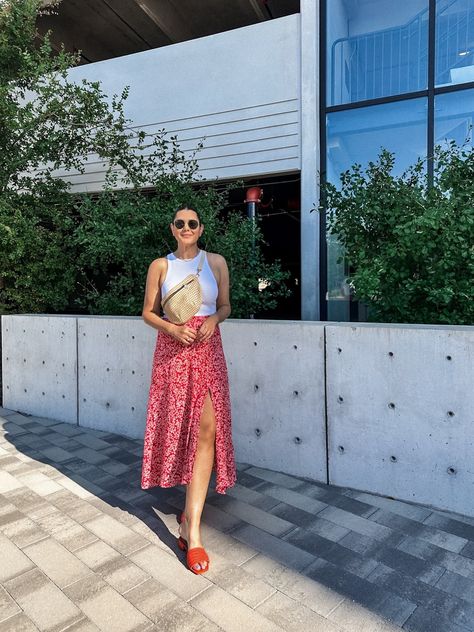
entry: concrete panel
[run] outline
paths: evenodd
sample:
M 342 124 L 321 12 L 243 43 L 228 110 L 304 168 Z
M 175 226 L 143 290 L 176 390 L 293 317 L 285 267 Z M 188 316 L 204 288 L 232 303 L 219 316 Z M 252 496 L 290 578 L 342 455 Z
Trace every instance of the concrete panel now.
M 29 315 L 3 315 L 2 320 L 2 361 L 3 383 L 3 407 L 42 417 L 47 417 L 70 423 L 77 423 L 76 326 L 76 318 L 66 316 Z
M 327 352 L 327 394 L 329 446 L 329 482 L 472 515 L 474 508 L 474 327 L 372 325 L 328 326 L 326 330 Z
M 146 409 L 151 376 L 152 359 L 157 335 L 157 331 L 144 323 L 140 317 L 99 317 L 78 317 L 78 387 L 79 425 L 96 429 L 113 432 L 134 438 L 139 438 L 143 436 L 146 418 Z
M 229 319 L 220 325 L 228 367 L 231 392 L 233 423 L 233 434 L 237 460 L 288 473 L 326 482 L 326 456 L 324 386 L 324 326 L 318 323 L 289 321 L 233 320 Z

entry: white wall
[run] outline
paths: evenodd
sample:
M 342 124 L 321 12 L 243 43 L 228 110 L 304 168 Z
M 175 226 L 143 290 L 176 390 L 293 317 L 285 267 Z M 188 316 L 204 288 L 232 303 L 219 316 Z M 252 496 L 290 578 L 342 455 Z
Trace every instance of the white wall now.
M 229 319 L 220 325 L 229 372 L 232 409 L 233 435 L 237 460 L 325 482 L 328 467 L 330 483 L 425 504 L 474 516 L 474 388 L 474 327 L 333 323 Z M 3 406 L 14 410 L 135 437 L 143 435 L 156 331 L 137 317 L 73 317 L 30 315 L 2 316 Z
M 184 149 L 192 151 L 200 139 L 206 135 L 205 150 L 198 155 L 201 176 L 209 180 L 300 170 L 300 135 L 299 14 L 289 16 L 185 42 L 74 68 L 69 73 L 70 78 L 78 83 L 84 78 L 100 82 L 106 95 L 120 94 L 125 85 L 130 85 L 130 94 L 126 102 L 125 115 L 133 121 L 133 127 L 151 134 L 163 128 L 179 137 Z M 91 154 L 88 158 L 86 174 L 73 173 L 64 179 L 71 181 L 73 191 L 93 191 L 101 189 L 105 165 Z M 56 174 L 65 177 L 63 171 Z

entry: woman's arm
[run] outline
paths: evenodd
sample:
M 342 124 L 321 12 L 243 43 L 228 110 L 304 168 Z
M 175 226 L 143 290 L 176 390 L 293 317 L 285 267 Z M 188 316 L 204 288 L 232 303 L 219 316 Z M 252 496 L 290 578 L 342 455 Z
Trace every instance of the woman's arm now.
M 169 333 L 172 326 L 170 322 L 165 320 L 159 316 L 160 312 L 161 298 L 161 280 L 166 271 L 166 263 L 162 257 L 153 261 L 149 266 L 147 275 L 144 302 L 142 313 L 142 317 L 145 322 L 156 329 Z
M 215 275 L 218 286 L 218 295 L 216 301 L 216 312 L 207 317 L 199 329 L 196 340 L 202 342 L 208 340 L 212 335 L 217 324 L 225 320 L 231 314 L 231 308 L 229 296 L 229 274 L 227 264 L 224 257 L 218 254 L 213 253 L 212 258 L 209 262 L 212 270 Z
M 230 296 L 229 298 L 230 288 L 229 273 L 227 263 L 224 257 L 218 254 L 214 254 L 215 268 L 218 273 L 218 295 L 216 301 L 216 313 L 211 316 L 211 317 L 215 318 L 217 323 L 224 321 L 231 314 Z

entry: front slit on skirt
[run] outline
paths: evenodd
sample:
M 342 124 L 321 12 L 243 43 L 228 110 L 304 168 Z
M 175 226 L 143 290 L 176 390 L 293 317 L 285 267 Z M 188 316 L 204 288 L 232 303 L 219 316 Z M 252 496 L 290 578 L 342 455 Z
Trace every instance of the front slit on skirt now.
M 198 441 L 201 416 L 205 398 L 208 391 L 212 400 L 216 421 L 215 453 L 213 469 L 216 473 L 216 492 L 225 494 L 227 488 L 236 483 L 236 471 L 232 438 L 230 394 L 227 367 L 218 324 L 211 338 L 204 342 L 199 342 L 186 346 L 164 332 L 158 332 L 153 361 L 145 430 L 141 484 L 142 490 L 156 486 L 167 487 L 187 484 L 191 482 Z M 208 316 L 193 316 L 186 325 L 196 330 Z

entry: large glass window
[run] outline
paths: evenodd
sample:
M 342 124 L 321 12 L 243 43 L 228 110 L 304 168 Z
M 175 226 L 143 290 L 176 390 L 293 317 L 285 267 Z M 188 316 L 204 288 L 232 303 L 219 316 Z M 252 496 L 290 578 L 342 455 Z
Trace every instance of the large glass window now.
M 401 0 L 396 3 L 392 0 L 329 0 L 327 6 L 327 106 L 354 102 L 421 90 L 427 88 L 428 50 L 428 0 Z
M 474 0 L 437 0 L 436 7 L 436 44 L 435 85 L 440 86 L 470 82 L 474 82 Z
M 470 89 L 439 95 L 435 97 L 435 144 L 442 144 L 447 140 L 454 140 L 459 144 L 463 144 L 468 138 L 471 145 L 473 144 L 472 138 L 473 134 L 472 127 L 474 124 L 474 89 Z
M 327 179 L 335 184 L 339 183 L 339 175 L 356 163 L 366 166 L 369 161 L 375 161 L 382 147 L 394 152 L 396 157 L 394 173 L 400 174 L 420 157 L 427 156 L 427 98 L 418 98 L 398 102 L 329 113 L 327 117 Z M 343 251 L 339 243 L 333 236 L 328 235 L 328 273 L 327 282 L 328 320 L 349 321 L 349 312 L 350 290 L 346 281 L 348 270 L 345 262 L 336 263 Z

